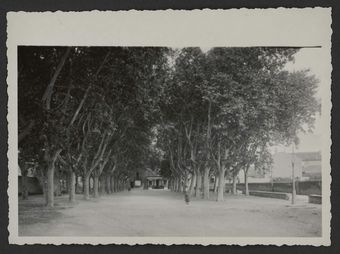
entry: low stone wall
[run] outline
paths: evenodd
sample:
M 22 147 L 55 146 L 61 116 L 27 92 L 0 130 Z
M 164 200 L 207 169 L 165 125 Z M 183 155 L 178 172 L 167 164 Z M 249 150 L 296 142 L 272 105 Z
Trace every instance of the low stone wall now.
M 303 195 L 310 195 L 312 194 L 321 195 L 321 181 L 304 181 L 302 182 L 298 182 L 298 187 L 299 189 L 298 194 L 300 193 Z
M 280 199 L 289 200 L 290 198 L 289 194 L 285 193 L 275 192 L 257 191 L 249 191 L 249 194 L 255 196 L 263 197 L 272 198 Z
M 321 204 L 322 202 L 322 196 L 320 195 L 309 195 L 309 203 L 317 204 Z
M 292 190 L 292 183 L 284 182 L 276 182 L 272 183 L 249 183 L 248 186 L 250 191 L 260 191 L 273 192 L 290 193 Z M 296 193 L 299 195 L 321 195 L 321 181 L 297 181 L 295 184 L 296 189 Z M 244 191 L 245 188 L 244 183 L 241 183 L 237 184 L 237 189 Z M 230 183 L 226 184 L 226 190 L 230 190 L 232 187 Z

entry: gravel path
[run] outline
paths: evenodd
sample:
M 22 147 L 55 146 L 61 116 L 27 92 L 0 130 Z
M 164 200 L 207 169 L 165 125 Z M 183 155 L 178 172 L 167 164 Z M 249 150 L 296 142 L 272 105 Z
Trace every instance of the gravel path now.
M 117 193 L 88 201 L 82 200 L 82 196 L 77 196 L 77 203 L 73 205 L 68 204 L 66 196 L 58 198 L 56 207 L 52 209 L 44 208 L 41 203 L 42 197 L 32 197 L 27 201 L 20 201 L 19 208 L 19 235 L 24 236 L 223 236 L 236 237 L 243 236 L 261 237 L 265 236 L 278 237 L 293 237 L 297 236 L 312 237 L 321 236 L 321 206 L 301 202 L 293 206 L 289 201 L 266 198 L 238 196 L 226 196 L 224 203 L 212 200 L 193 199 L 189 205 L 185 204 L 183 195 L 164 190 L 134 190 L 129 192 Z

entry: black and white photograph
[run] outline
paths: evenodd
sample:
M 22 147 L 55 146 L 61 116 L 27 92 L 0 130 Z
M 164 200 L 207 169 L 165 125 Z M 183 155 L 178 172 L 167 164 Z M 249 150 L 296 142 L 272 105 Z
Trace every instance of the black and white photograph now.
M 23 41 L 9 38 L 9 104 L 9 155 L 10 240 L 17 243 L 154 243 L 251 244 L 300 244 L 329 245 L 330 209 L 330 75 L 331 69 L 328 30 L 320 30 L 321 40 L 315 40 L 318 31 L 303 30 L 315 41 L 291 43 L 291 39 L 281 44 L 273 42 L 251 43 L 265 36 L 254 37 L 251 27 L 245 35 L 251 38 L 247 42 L 241 32 L 231 34 L 240 39 L 241 43 L 220 42 L 229 37 L 223 31 L 223 23 L 219 23 L 221 38 L 213 42 L 217 29 L 213 29 L 208 43 L 198 40 L 197 26 L 183 40 L 168 30 L 168 37 L 149 43 L 158 36 L 137 33 L 128 41 L 127 31 L 117 32 L 118 39 L 114 40 L 115 28 L 100 40 L 97 31 L 83 35 L 74 25 L 64 28 L 71 30 L 62 44 L 57 33 L 55 42 L 47 36 L 38 44 L 35 36 L 23 30 Z M 321 16 L 313 22 L 328 25 L 329 9 L 291 10 L 290 16 L 307 18 Z M 205 17 L 208 23 L 230 14 L 226 11 L 214 16 L 214 10 L 180 13 L 179 21 L 184 16 Z M 65 14 L 66 25 L 71 15 L 87 18 L 85 13 L 74 14 L 50 13 L 51 17 L 56 16 L 56 26 Z M 140 21 L 150 22 L 142 14 L 132 13 Z M 16 38 L 18 30 L 13 20 L 21 15 L 13 13 L 12 18 Z M 129 13 L 112 14 L 112 20 L 121 18 Z M 162 13 L 155 12 L 152 19 L 161 21 Z M 70 34 L 80 38 L 70 43 Z M 271 14 L 279 19 L 283 18 L 272 10 Z M 43 20 L 47 14 L 35 14 Z M 105 32 L 110 30 L 110 24 L 106 24 Z M 175 16 L 176 10 L 166 15 Z M 275 34 L 280 33 L 280 29 L 274 28 Z M 176 22 L 170 26 L 176 31 Z M 151 31 L 154 25 L 144 30 Z

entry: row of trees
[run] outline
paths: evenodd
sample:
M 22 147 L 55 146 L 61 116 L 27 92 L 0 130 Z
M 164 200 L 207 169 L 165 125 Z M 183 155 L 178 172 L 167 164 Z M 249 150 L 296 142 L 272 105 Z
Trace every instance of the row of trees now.
M 201 196 L 202 192 L 205 199 L 209 198 L 209 185 L 211 174 L 218 180 L 217 201 L 223 200 L 226 176 L 233 179 L 233 192 L 236 193 L 236 178 L 242 169 L 245 176 L 246 195 L 248 191 L 247 176 L 250 166 L 254 166 L 256 170 L 262 170 L 270 167 L 271 157 L 268 148 L 275 142 L 288 144 L 297 141 L 297 133 L 312 127 L 314 116 L 318 108 L 318 103 L 314 96 L 317 83 L 314 77 L 308 75 L 306 71 L 290 73 L 284 70 L 285 64 L 293 59 L 296 49 L 271 48 L 214 48 L 204 54 L 199 48 L 187 48 L 179 51 L 171 71 L 170 78 L 160 107 L 161 115 L 159 145 L 166 153 L 167 163 L 163 163 L 163 172 L 171 171 L 172 188 L 177 191 L 186 190 L 192 195 Z
M 166 65 L 165 48 L 120 48 L 70 47 L 66 48 L 54 47 L 19 47 L 18 58 L 19 76 L 18 84 L 19 90 L 19 164 L 24 177 L 26 168 L 34 166 L 43 186 L 47 205 L 54 206 L 54 179 L 56 168 L 67 171 L 69 175 L 70 193 L 70 201 L 74 200 L 75 174 L 82 176 L 84 188 L 84 198 L 89 199 L 89 180 L 92 176 L 94 180 L 94 197 L 98 196 L 99 183 L 109 185 L 115 181 L 118 189 L 122 189 L 121 185 L 125 185 L 135 169 L 143 166 L 149 147 L 152 133 L 154 104 L 158 103 L 159 86 L 157 82 L 162 82 L 164 69 Z
M 207 52 L 202 52 L 200 48 L 189 48 L 177 49 L 150 47 L 18 47 L 18 59 L 19 163 L 23 176 L 32 165 L 40 179 L 44 190 L 47 205 L 54 206 L 54 186 L 56 169 L 65 171 L 69 176 L 70 201 L 74 200 L 75 175 L 82 175 L 85 199 L 89 198 L 89 178 L 94 178 L 94 197 L 98 196 L 99 185 L 106 188 L 109 193 L 116 187 L 121 190 L 132 177 L 137 169 L 158 165 L 165 176 L 171 179 L 171 188 L 177 191 L 189 189 L 191 195 L 209 197 L 209 179 L 212 174 L 219 178 L 218 201 L 223 199 L 225 176 L 235 178 L 242 168 L 246 175 L 251 164 L 260 169 L 271 162 L 268 147 L 271 142 L 292 142 L 301 128 L 312 127 L 314 115 L 319 106 L 315 98 L 316 80 L 305 72 L 288 73 L 282 69 L 287 62 L 292 60 L 296 49 L 267 48 L 213 48 Z

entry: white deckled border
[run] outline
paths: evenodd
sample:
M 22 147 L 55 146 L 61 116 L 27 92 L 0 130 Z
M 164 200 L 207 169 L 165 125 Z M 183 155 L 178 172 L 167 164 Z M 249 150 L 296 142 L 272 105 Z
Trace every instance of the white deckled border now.
M 85 244 L 144 244 L 148 243 L 157 244 L 200 244 L 204 245 L 215 244 L 226 244 L 249 245 L 263 244 L 286 245 L 311 245 L 315 246 L 330 245 L 330 186 L 331 180 L 330 171 L 331 119 L 330 115 L 331 107 L 331 32 L 331 8 L 310 8 L 298 9 L 294 8 L 262 9 L 243 9 L 176 11 L 172 10 L 160 11 L 123 11 L 59 12 L 11 12 L 7 14 L 8 26 L 7 54 L 8 58 L 8 116 L 7 114 L 9 137 L 8 141 L 9 177 L 9 243 L 16 244 L 70 244 L 74 243 Z M 63 45 L 86 46 L 169 46 L 174 47 L 197 46 L 203 47 L 224 46 L 320 46 L 324 57 L 320 59 L 328 69 L 327 75 L 328 81 L 321 90 L 323 135 L 322 150 L 322 237 L 309 238 L 303 237 L 293 237 L 289 238 L 277 237 L 268 238 L 261 237 L 144 237 L 18 237 L 17 152 L 17 45 Z

